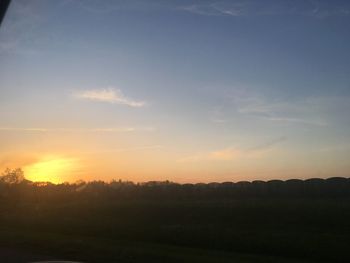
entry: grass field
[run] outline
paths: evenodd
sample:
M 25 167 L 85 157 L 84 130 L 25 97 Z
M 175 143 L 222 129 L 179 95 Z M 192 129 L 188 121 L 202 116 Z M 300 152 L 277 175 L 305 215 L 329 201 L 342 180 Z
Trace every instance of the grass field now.
M 344 198 L 322 199 L 272 198 L 251 199 L 219 200 L 180 200 L 176 201 L 164 200 L 110 200 L 50 202 L 42 200 L 35 203 L 23 202 L 13 204 L 1 202 L 1 216 L 0 241 L 2 246 L 33 251 L 56 258 L 92 262 L 321 262 L 349 262 L 350 256 L 347 251 L 350 240 L 350 200 Z

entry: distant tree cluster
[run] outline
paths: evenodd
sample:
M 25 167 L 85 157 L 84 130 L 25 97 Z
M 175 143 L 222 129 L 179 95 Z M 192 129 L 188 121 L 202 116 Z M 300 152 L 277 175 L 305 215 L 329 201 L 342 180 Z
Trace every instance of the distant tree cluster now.
M 2 183 L 13 184 L 17 184 L 23 182 L 25 179 L 23 170 L 19 168 L 15 169 L 6 168 L 4 172 L 2 174 L 0 178 L 0 182 Z

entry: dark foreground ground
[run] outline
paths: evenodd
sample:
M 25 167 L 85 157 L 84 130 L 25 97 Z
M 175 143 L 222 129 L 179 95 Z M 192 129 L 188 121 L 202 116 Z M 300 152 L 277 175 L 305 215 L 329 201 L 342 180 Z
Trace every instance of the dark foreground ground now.
M 23 201 L 1 202 L 0 249 L 1 262 L 26 262 L 51 259 L 72 260 L 88 262 L 350 262 L 349 246 L 350 242 L 350 199 L 346 198 L 238 198 L 234 199 L 168 200 L 157 199 L 147 200 L 102 200 L 97 198 L 85 201 L 79 200 L 38 200 L 34 203 Z
M 350 262 L 350 179 L 337 177 L 328 179 L 288 180 L 257 181 L 251 182 L 196 184 L 177 184 L 169 182 L 151 182 L 140 184 L 119 181 L 66 184 L 54 185 L 47 183 L 35 183 L 25 180 L 20 170 L 9 170 L 0 179 L 0 262 L 30 262 L 42 260 L 65 260 L 87 262 L 127 262 L 131 263 L 184 262 L 239 262 Z

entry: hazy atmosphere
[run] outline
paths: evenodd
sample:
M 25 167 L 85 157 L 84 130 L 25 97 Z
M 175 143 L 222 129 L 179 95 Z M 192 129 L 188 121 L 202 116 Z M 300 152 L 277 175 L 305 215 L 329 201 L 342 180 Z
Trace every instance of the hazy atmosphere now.
M 350 1 L 155 1 L 99 1 L 65 0 L 59 1 L 27 0 L 13 0 L 0 29 L 0 169 L 21 167 L 29 180 L 58 183 L 67 181 L 124 179 L 139 182 L 154 180 L 169 180 L 177 182 L 197 182 L 255 180 L 343 176 L 349 176 L 350 96 Z

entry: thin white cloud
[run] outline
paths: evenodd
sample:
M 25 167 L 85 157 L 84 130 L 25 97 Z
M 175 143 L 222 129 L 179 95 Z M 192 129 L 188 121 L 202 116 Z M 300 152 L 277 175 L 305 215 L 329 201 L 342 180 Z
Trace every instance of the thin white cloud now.
M 48 130 L 49 129 L 41 128 L 20 128 L 4 127 L 0 127 L 0 131 L 15 131 L 32 132 L 47 132 Z
M 132 151 L 136 151 L 153 150 L 157 150 L 163 148 L 163 145 L 158 145 L 152 145 L 140 146 L 124 148 L 109 149 L 105 150 L 97 150 L 82 152 L 79 153 L 81 154 L 97 154 L 112 153 L 127 152 Z
M 74 4 L 74 5 L 79 7 L 85 11 L 88 12 L 102 15 L 119 10 L 120 9 L 120 5 L 119 1 L 106 1 L 86 0 L 65 0 L 64 5 Z
M 74 93 L 73 96 L 79 99 L 80 99 L 103 102 L 112 103 L 129 106 L 132 107 L 142 107 L 146 106 L 146 102 L 144 101 L 138 101 L 127 97 L 123 94 L 121 90 L 112 88 L 106 88 L 104 89 L 96 89 L 80 91 Z
M 132 127 L 110 128 L 86 128 L 88 129 L 82 128 L 22 128 L 4 127 L 0 127 L 0 131 L 24 132 L 79 132 L 96 133 L 100 132 L 109 133 L 124 133 L 141 131 L 146 132 L 151 132 L 156 130 L 155 128 L 151 127 L 142 127 L 136 128 Z
M 164 147 L 161 145 L 149 145 L 145 146 L 142 146 L 126 148 L 115 149 L 111 151 L 118 152 L 135 151 L 147 150 L 154 149 L 159 149 Z
M 213 118 L 212 120 L 211 118 L 211 122 L 221 124 L 227 123 L 230 121 L 227 119 L 217 119 Z
M 317 150 L 324 153 L 330 152 L 328 153 L 332 153 L 340 151 L 349 151 L 350 149 L 350 143 L 341 143 L 343 144 L 328 145 Z
M 212 123 L 221 124 L 227 123 L 231 121 L 226 117 L 225 116 L 222 111 L 223 109 L 222 105 L 219 106 L 215 107 L 211 110 L 209 112 L 209 118 Z
M 301 3 L 296 1 L 288 1 L 272 0 L 268 1 L 250 0 L 238 0 L 236 1 L 211 1 L 201 4 L 191 4 L 179 7 L 178 9 L 184 11 L 199 15 L 208 16 L 232 16 L 232 17 L 249 16 L 284 15 L 296 15 L 313 17 L 318 18 L 324 18 L 332 16 L 345 16 L 350 15 L 350 9 L 349 5 L 323 2 L 317 1 L 306 1 Z
M 245 158 L 258 158 L 262 156 L 263 152 L 261 149 L 261 151 L 255 150 L 243 150 L 230 147 L 228 148 L 220 149 L 209 152 L 198 153 L 193 155 L 187 156 L 178 160 L 178 162 L 191 162 L 212 161 L 230 161 Z
M 191 162 L 210 161 L 226 161 L 233 160 L 233 159 L 241 157 L 243 154 L 243 152 L 239 150 L 231 148 L 224 148 L 226 149 L 222 149 L 209 152 L 198 153 L 179 159 L 178 162 Z
M 265 153 L 277 145 L 287 140 L 288 139 L 283 136 L 273 140 L 265 142 L 259 145 L 246 149 L 241 149 L 232 147 L 216 150 L 210 152 L 198 153 L 178 160 L 178 162 L 189 162 L 212 161 L 230 161 L 238 159 L 247 158 L 257 158 L 261 157 Z
M 264 119 L 271 121 L 281 122 L 290 123 L 295 123 L 311 125 L 320 126 L 328 126 L 328 124 L 326 121 L 318 120 L 310 120 L 298 118 L 291 118 L 271 117 L 267 117 Z
M 240 10 L 238 8 L 234 8 L 226 9 L 218 7 L 215 3 L 211 4 L 204 4 L 200 5 L 196 4 L 185 6 L 179 7 L 178 9 L 196 14 L 200 15 L 211 16 L 224 16 L 222 15 L 231 16 L 240 16 L 241 14 Z
M 275 122 L 294 124 L 299 124 L 321 126 L 327 126 L 328 122 L 323 117 L 325 110 L 319 99 L 313 98 L 308 98 L 294 101 L 274 100 L 270 100 L 261 96 L 255 95 L 249 96 L 238 96 L 233 99 L 238 113 L 253 116 L 262 119 Z
M 260 144 L 248 149 L 249 152 L 265 151 L 270 149 L 275 146 L 286 141 L 287 141 L 288 138 L 286 136 L 282 136 L 277 138 L 276 138 L 269 141 L 263 142 L 265 143 Z

